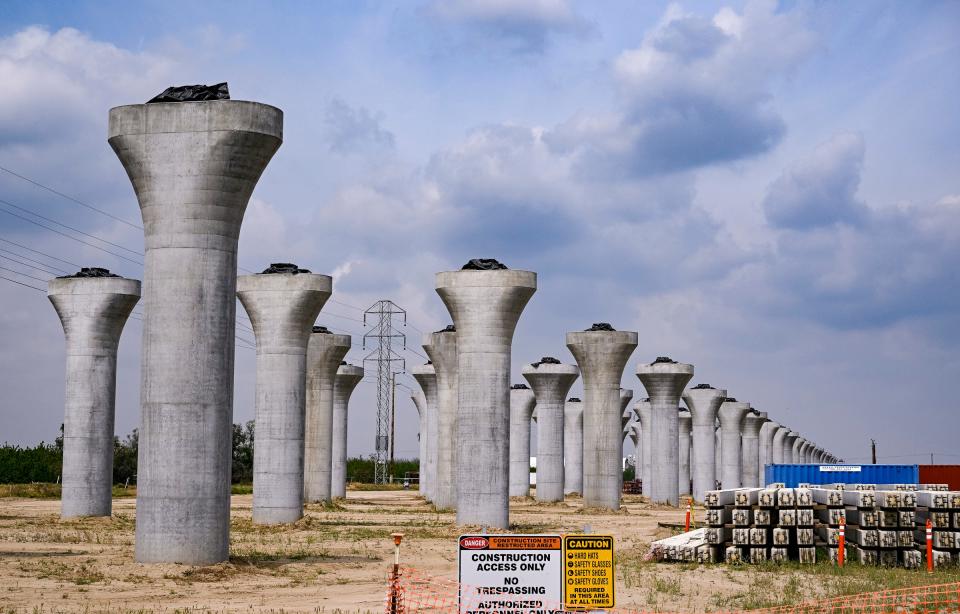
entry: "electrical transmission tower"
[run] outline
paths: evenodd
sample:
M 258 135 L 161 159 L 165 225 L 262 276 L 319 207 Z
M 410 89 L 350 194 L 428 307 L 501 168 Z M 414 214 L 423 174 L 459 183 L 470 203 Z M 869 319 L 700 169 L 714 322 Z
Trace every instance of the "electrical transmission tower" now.
M 364 327 L 368 325 L 368 318 L 375 321 L 372 328 L 363 335 L 363 349 L 367 350 L 369 345 L 372 351 L 363 358 L 365 371 L 368 363 L 376 363 L 377 408 L 374 483 L 386 483 L 388 474 L 388 458 L 392 449 L 393 427 L 393 411 L 395 400 L 395 373 L 405 371 L 405 359 L 394 351 L 395 344 L 399 344 L 406 350 L 406 336 L 395 327 L 394 320 L 402 316 L 402 324 L 406 327 L 406 311 L 389 300 L 380 300 L 364 312 Z M 399 368 L 394 364 L 399 362 Z

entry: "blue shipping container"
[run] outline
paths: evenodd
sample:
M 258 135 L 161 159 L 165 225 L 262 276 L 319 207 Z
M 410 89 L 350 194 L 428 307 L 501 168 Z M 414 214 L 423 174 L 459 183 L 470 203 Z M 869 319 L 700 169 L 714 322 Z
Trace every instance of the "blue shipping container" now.
M 780 482 L 789 487 L 797 487 L 799 483 L 822 484 L 842 483 L 851 484 L 915 484 L 919 482 L 919 465 L 857 464 L 773 464 L 765 466 L 765 484 Z

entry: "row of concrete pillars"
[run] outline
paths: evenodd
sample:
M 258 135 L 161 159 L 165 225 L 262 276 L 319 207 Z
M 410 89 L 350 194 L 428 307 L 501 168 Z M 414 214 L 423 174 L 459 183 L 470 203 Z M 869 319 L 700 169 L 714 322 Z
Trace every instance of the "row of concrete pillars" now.
M 144 308 L 135 557 L 139 562 L 214 563 L 228 558 L 236 296 L 245 304 L 258 340 L 254 515 L 257 522 L 285 522 L 300 516 L 303 500 L 325 500 L 335 495 L 333 447 L 343 436 L 334 417 L 334 400 L 350 394 L 336 389 L 334 378 L 350 339 L 309 327 L 331 292 L 331 278 L 288 267 L 237 279 L 237 244 L 244 213 L 254 187 L 282 141 L 283 113 L 272 106 L 251 102 L 218 100 L 121 106 L 110 110 L 108 140 L 127 172 L 139 202 L 145 234 Z M 456 507 L 458 523 L 507 528 L 512 447 L 518 456 L 529 443 L 529 420 L 518 419 L 517 446 L 511 446 L 511 350 L 514 327 L 537 286 L 536 273 L 510 270 L 495 261 L 478 260 L 458 270 L 437 274 L 435 287 L 453 319 L 454 329 L 428 335 L 424 342 L 436 376 L 435 403 L 425 403 L 424 492 L 440 507 Z M 637 344 L 637 333 L 615 331 L 608 325 L 566 335 L 579 368 L 545 360 L 523 368 L 537 403 L 541 450 L 568 450 L 566 470 L 555 462 L 542 476 L 544 493 L 573 489 L 578 475 L 586 505 L 614 509 L 619 506 L 623 433 L 620 381 L 624 366 Z M 61 279 L 51 285 L 51 297 L 61 314 L 68 339 L 67 438 L 77 441 L 78 471 L 105 464 L 102 441 L 112 440 L 117 339 L 140 291 L 136 281 L 97 276 L 97 287 Z M 652 399 L 648 446 L 678 447 L 678 399 L 693 367 L 660 360 L 637 370 Z M 651 460 L 650 496 L 672 501 L 679 482 L 675 448 Z M 575 418 L 566 419 L 563 399 L 579 372 L 583 377 L 582 427 Z M 71 300 L 83 317 L 66 316 Z M 362 372 L 345 370 L 344 375 L 358 379 Z M 573 467 L 580 448 L 581 470 Z
M 787 462 L 834 462 L 834 456 L 740 402 L 705 384 L 683 391 L 693 374 L 693 366 L 662 357 L 637 367 L 637 375 L 649 395 L 628 408 L 634 392 L 619 387 L 624 365 L 637 344 L 637 334 L 613 330 L 602 324 L 591 330 L 567 334 L 567 344 L 580 367 L 547 358 L 524 367 L 522 373 L 529 385 L 514 385 L 509 392 L 509 410 L 498 417 L 503 432 L 492 437 L 482 456 L 457 456 L 454 435 L 468 435 L 456 426 L 461 417 L 456 391 L 443 395 L 444 388 L 458 385 L 456 351 L 458 333 L 451 328 L 424 338 L 424 347 L 433 361 L 412 371 L 422 389 L 412 395 L 420 411 L 421 455 L 421 482 L 424 495 L 441 508 L 456 507 L 461 522 L 499 526 L 494 517 L 474 508 L 462 509 L 463 495 L 476 487 L 476 480 L 464 480 L 493 454 L 509 458 L 508 469 L 499 473 L 499 515 L 507 514 L 506 497 L 529 495 L 531 418 L 537 425 L 536 499 L 547 502 L 563 500 L 565 494 L 581 493 L 587 506 L 616 510 L 621 503 L 624 436 L 629 436 L 635 445 L 637 474 L 642 479 L 644 493 L 656 502 L 678 504 L 682 495 L 692 494 L 701 502 L 706 489 L 761 485 L 764 464 Z M 585 399 L 565 399 L 573 383 L 582 373 Z M 438 346 L 450 349 L 445 358 Z

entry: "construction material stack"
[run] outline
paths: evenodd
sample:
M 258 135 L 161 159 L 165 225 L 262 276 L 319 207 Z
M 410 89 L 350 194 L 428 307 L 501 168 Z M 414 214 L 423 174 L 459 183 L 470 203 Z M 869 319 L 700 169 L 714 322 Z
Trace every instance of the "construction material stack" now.
M 960 492 L 953 492 L 937 490 L 916 491 L 916 529 L 914 533 L 916 545 L 926 553 L 926 526 L 929 519 L 932 530 L 932 559 L 934 568 L 944 567 L 955 563 L 960 564 Z

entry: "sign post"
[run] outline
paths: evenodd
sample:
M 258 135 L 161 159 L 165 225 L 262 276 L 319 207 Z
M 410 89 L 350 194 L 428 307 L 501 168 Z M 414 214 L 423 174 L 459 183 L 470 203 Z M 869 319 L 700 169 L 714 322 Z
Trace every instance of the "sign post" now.
M 525 614 L 562 614 L 563 584 L 563 561 L 562 538 L 558 535 L 464 535 L 459 538 L 459 614 L 481 614 L 510 611 L 521 611 Z
M 607 535 L 566 535 L 563 540 L 564 544 L 564 605 L 571 610 L 593 610 L 601 608 L 611 608 L 615 606 L 614 585 L 614 562 L 613 553 L 614 537 Z
M 845 523 L 843 518 L 841 518 L 839 526 L 838 549 L 837 557 L 839 567 L 843 567 L 845 560 Z
M 929 517 L 928 517 L 925 528 L 926 546 L 927 569 L 928 573 L 932 573 L 934 564 L 933 557 L 933 536 L 932 523 Z

